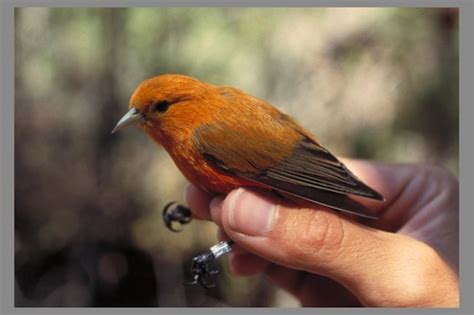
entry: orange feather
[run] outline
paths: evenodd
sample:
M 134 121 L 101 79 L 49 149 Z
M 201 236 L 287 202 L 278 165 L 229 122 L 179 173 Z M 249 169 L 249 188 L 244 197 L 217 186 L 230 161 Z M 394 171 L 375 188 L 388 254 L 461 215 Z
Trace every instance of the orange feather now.
M 351 194 L 379 200 L 384 200 L 380 194 L 362 182 L 326 149 L 319 144 L 318 140 L 290 117 L 267 103 L 236 88 L 214 86 L 183 75 L 162 75 L 147 80 L 140 84 L 133 94 L 129 104 L 130 112 L 124 117 L 128 126 L 132 120 L 141 126 L 154 141 L 165 148 L 186 178 L 194 184 L 210 192 L 225 194 L 238 187 L 245 186 L 253 186 L 277 191 L 281 193 L 367 217 L 374 217 L 366 208 L 346 196 Z M 120 121 L 116 129 L 126 122 Z

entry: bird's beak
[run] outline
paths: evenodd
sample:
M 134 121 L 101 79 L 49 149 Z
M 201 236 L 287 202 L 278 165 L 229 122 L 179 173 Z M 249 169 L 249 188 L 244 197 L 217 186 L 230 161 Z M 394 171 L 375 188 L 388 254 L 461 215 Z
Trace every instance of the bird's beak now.
M 119 130 L 130 126 L 136 125 L 145 121 L 145 120 L 142 114 L 138 112 L 135 108 L 132 108 L 121 118 L 115 127 L 112 131 L 112 133 L 114 133 Z

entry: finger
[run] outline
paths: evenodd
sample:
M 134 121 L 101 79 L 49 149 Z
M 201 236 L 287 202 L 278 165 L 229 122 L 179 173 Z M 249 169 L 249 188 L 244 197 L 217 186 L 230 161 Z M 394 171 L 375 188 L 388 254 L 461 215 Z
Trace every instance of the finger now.
M 365 182 L 383 194 L 387 200 L 383 203 L 360 197 L 352 197 L 358 201 L 379 214 L 381 218 L 377 220 L 353 218 L 366 225 L 387 231 L 408 235 L 428 244 L 438 251 L 454 270 L 458 270 L 458 245 L 459 215 L 458 190 L 459 184 L 456 178 L 446 170 L 438 166 L 426 164 L 386 164 L 381 162 L 345 159 L 341 159 L 353 172 Z M 309 203 L 296 203 L 308 207 L 313 207 Z
M 333 280 L 326 277 L 311 274 L 307 272 L 290 269 L 276 264 L 268 264 L 265 272 L 272 282 L 292 294 L 301 301 L 303 306 L 321 307 L 324 306 L 361 306 L 355 297 L 345 288 Z
M 217 196 L 211 200 L 209 204 L 209 207 L 210 217 L 214 222 L 220 226 L 221 226 L 221 211 L 224 198 L 223 196 Z
M 225 199 L 223 195 L 218 195 L 211 200 L 209 206 L 209 210 L 211 219 L 219 226 L 222 226 L 221 214 L 222 212 L 222 206 Z M 262 195 L 271 198 L 278 197 L 278 195 L 276 195 L 271 192 L 264 190 L 260 190 L 254 189 L 257 191 Z
M 269 262 L 262 258 L 250 253 L 241 247 L 237 244 L 232 245 L 232 250 L 229 254 L 229 264 L 230 270 L 234 275 L 245 276 L 250 276 L 259 273 L 263 272 L 266 266 Z M 217 231 L 217 237 L 219 241 L 229 241 L 230 239 L 225 233 L 221 226 Z
M 229 241 L 230 239 L 225 232 L 222 227 L 219 227 L 217 231 L 217 239 L 220 241 Z M 231 253 L 239 254 L 248 253 L 248 251 L 237 244 L 233 244 Z
M 185 189 L 185 199 L 192 212 L 193 216 L 198 219 L 210 219 L 209 204 L 213 196 L 194 185 L 190 184 Z
M 308 273 L 303 271 L 292 269 L 290 269 L 280 265 L 272 263 L 268 263 L 265 273 L 273 283 L 292 294 L 299 299 L 301 298 L 301 294 L 303 283 L 303 281 L 307 274 Z
M 262 258 L 251 253 L 245 252 L 237 253 L 233 251 L 230 253 L 229 260 L 230 268 L 231 272 L 235 275 L 244 276 L 249 276 L 257 274 L 263 272 L 269 263 L 268 261 Z
M 366 306 L 381 302 L 386 296 L 393 295 L 394 283 L 400 290 L 399 294 L 406 294 L 413 290 L 424 289 L 429 292 L 429 288 L 423 286 L 425 262 L 433 262 L 436 268 L 446 268 L 439 264 L 440 260 L 434 250 L 425 244 L 407 237 L 374 229 L 349 220 L 345 216 L 322 207 L 306 208 L 294 208 L 279 204 L 267 197 L 262 197 L 251 191 L 240 188 L 230 193 L 222 204 L 221 222 L 227 235 L 245 249 L 268 260 L 292 269 L 302 270 L 328 277 L 337 281 L 353 292 Z M 410 277 L 399 277 L 405 270 L 409 270 Z
M 414 164 L 388 164 L 377 161 L 358 160 L 341 158 L 340 160 L 358 177 L 365 183 L 379 192 L 384 196 L 385 200 L 382 202 L 361 197 L 355 196 L 350 197 L 361 203 L 379 215 L 379 220 L 363 219 L 358 220 L 365 224 L 383 230 L 393 232 L 397 231 L 410 217 L 414 216 L 419 208 L 415 203 L 420 201 L 420 196 L 425 195 L 423 190 L 426 190 L 426 166 Z
M 371 206 L 371 209 L 377 212 L 386 209 L 386 205 L 391 203 L 399 194 L 413 174 L 413 164 L 388 164 L 378 161 L 362 160 L 341 158 L 340 160 L 359 178 L 365 183 L 381 193 L 386 201 L 384 202 L 378 202 L 378 201 L 366 198 L 359 198 L 359 200 L 367 206 Z

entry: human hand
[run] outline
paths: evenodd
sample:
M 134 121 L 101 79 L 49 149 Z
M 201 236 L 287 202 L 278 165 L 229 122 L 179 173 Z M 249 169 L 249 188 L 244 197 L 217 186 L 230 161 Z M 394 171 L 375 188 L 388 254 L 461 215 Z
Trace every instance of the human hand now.
M 186 197 L 195 217 L 214 220 L 221 228 L 221 238 L 230 238 L 236 242 L 235 249 L 231 253 L 230 264 L 232 272 L 237 275 L 252 275 L 263 272 L 276 284 L 296 296 L 304 306 L 351 306 L 420 307 L 459 307 L 459 293 L 458 264 L 459 260 L 458 181 L 446 171 L 436 167 L 420 165 L 390 165 L 374 162 L 355 160 L 343 160 L 350 170 L 370 186 L 382 193 L 386 199 L 385 203 L 356 198 L 379 215 L 380 219 L 374 221 L 364 220 L 355 221 L 348 216 L 321 206 L 304 202 L 290 203 L 268 192 L 240 188 L 227 195 L 214 197 L 193 186 L 187 188 Z

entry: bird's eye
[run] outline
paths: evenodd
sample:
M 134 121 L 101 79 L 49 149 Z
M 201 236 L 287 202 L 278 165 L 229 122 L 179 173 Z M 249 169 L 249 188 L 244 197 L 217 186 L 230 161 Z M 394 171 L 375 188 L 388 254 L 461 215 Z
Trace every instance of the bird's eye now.
M 160 112 L 164 112 L 168 109 L 170 105 L 168 101 L 163 100 L 158 102 L 153 105 L 153 111 Z

